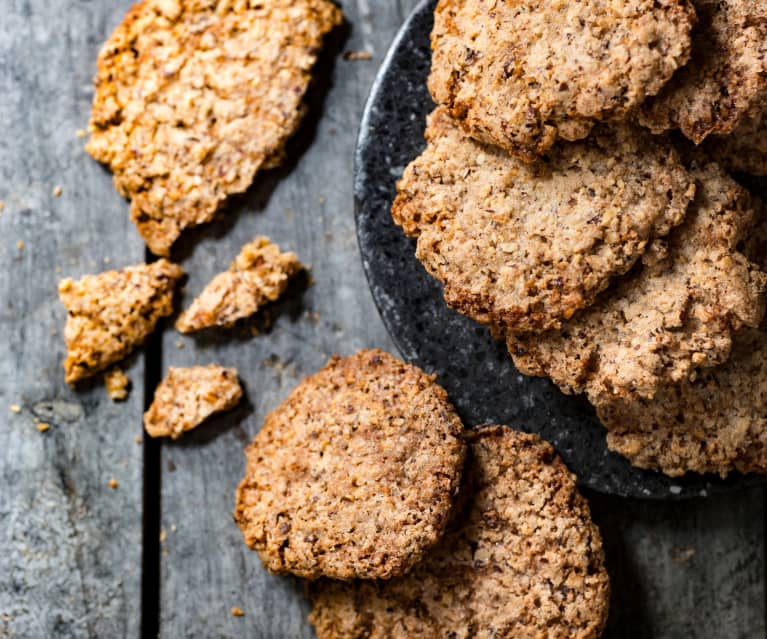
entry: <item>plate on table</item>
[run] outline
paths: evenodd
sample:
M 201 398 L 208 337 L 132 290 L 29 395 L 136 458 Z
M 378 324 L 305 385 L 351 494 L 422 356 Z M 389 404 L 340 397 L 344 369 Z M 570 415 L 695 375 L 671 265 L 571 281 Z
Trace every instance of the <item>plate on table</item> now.
M 415 256 L 415 240 L 406 237 L 390 216 L 390 207 L 396 192 L 396 182 L 407 164 L 424 149 L 425 118 L 435 108 L 426 87 L 431 55 L 429 39 L 436 0 L 424 0 L 408 18 L 392 45 L 377 76 L 362 121 L 355 158 L 355 205 L 358 239 L 364 267 L 375 302 L 386 327 L 405 360 L 437 374 L 468 427 L 494 422 L 537 433 L 552 443 L 583 486 L 608 494 L 657 499 L 705 496 L 763 482 L 761 477 L 733 475 L 725 481 L 713 476 L 688 475 L 682 478 L 670 478 L 662 474 L 632 467 L 627 460 L 606 448 L 606 433 L 586 399 L 564 395 L 547 379 L 525 377 L 516 371 L 503 343 L 493 340 L 488 329 L 445 306 L 441 285 L 428 275 Z

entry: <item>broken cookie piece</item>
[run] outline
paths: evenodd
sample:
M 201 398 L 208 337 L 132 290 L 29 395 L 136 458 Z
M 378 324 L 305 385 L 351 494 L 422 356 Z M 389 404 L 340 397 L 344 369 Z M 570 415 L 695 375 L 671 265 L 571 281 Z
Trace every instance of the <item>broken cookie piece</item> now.
M 61 301 L 69 313 L 64 334 L 68 353 L 64 364 L 66 381 L 71 384 L 96 374 L 125 357 L 153 331 L 159 319 L 170 314 L 173 309 L 173 295 L 176 284 L 184 274 L 182 267 L 162 259 L 151 264 L 140 264 L 117 271 L 109 271 L 75 280 L 68 278 L 61 281 L 58 288 Z
M 266 304 L 277 300 L 284 292 L 291 277 L 304 268 L 293 252 L 282 253 L 278 245 L 271 243 L 267 237 L 259 236 L 243 247 L 240 253 L 230 266 L 229 270 L 218 275 L 211 281 L 201 294 L 177 320 L 175 328 L 184 334 L 210 327 L 231 327 L 237 320 L 249 317 Z
M 341 11 L 329 0 L 271 0 L 267 2 L 203 2 L 187 0 L 144 0 L 133 7 L 100 51 L 87 152 L 113 170 L 116 190 L 131 200 L 131 216 L 148 246 L 157 255 L 167 255 L 172 245 L 184 229 L 210 221 L 228 196 L 247 190 L 258 171 L 276 166 L 284 155 L 284 145 L 298 127 L 306 111 L 303 101 L 324 36 L 342 21 Z
M 212 415 L 233 408 L 241 399 L 242 391 L 236 370 L 213 365 L 184 368 L 170 368 L 167 376 L 157 387 L 152 404 L 144 416 L 144 425 L 147 433 L 152 437 L 170 437 L 177 440 L 184 432 L 194 429 Z
M 116 402 L 125 400 L 128 395 L 130 385 L 130 381 L 126 374 L 118 367 L 114 367 L 105 372 L 104 377 L 105 386 L 110 399 Z

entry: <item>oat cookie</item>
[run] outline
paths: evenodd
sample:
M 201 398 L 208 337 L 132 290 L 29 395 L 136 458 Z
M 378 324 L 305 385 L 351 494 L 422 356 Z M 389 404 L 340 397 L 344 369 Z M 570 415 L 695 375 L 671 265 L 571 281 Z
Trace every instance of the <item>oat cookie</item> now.
M 442 106 L 430 116 L 426 133 L 428 148 L 405 170 L 392 211 L 393 218 L 409 235 L 418 237 L 416 254 L 431 275 L 442 281 L 447 304 L 483 323 L 495 325 L 511 331 L 537 331 L 559 327 L 561 320 L 590 304 L 614 276 L 626 272 L 643 253 L 649 239 L 667 234 L 671 227 L 680 223 L 694 194 L 694 180 L 682 166 L 674 149 L 635 126 L 621 125 L 608 129 L 600 126 L 588 140 L 575 143 L 560 143 L 551 149 L 547 160 L 526 165 L 501 149 L 473 141 L 464 134 Z
M 748 193 L 713 163 L 704 167 L 696 166 L 692 171 L 698 181 L 696 197 L 684 222 L 670 233 L 667 241 L 656 240 L 642 259 L 643 264 L 601 295 L 593 306 L 577 314 L 560 329 L 537 335 L 508 337 L 508 346 L 517 367 L 523 373 L 551 377 L 566 393 L 586 393 L 595 406 L 617 399 L 653 398 L 658 389 L 668 384 L 683 382 L 696 367 L 712 367 L 729 358 L 732 334 L 744 326 L 757 327 L 763 318 L 767 277 L 738 250 L 738 246 L 751 232 L 756 221 L 755 205 Z
M 556 139 L 576 140 L 586 137 L 595 121 L 621 116 L 661 89 L 677 68 L 689 59 L 690 33 L 695 13 L 687 0 L 583 0 L 579 2 L 540 0 L 501 2 L 494 0 L 440 0 L 435 11 L 435 24 L 431 39 L 433 56 L 429 87 L 436 103 L 446 105 L 472 137 L 501 146 L 526 161 L 546 152 Z
M 228 271 L 218 274 L 206 287 L 199 297 L 194 300 L 189 308 L 181 314 L 176 323 L 176 329 L 183 333 L 188 333 L 209 327 L 231 327 L 237 320 L 249 317 L 258 311 L 263 305 L 277 300 L 285 291 L 290 278 L 303 268 L 296 255 L 291 252 L 281 253 L 278 245 L 272 243 L 265 237 L 259 236 L 242 248 L 240 253 L 230 266 Z
M 724 477 L 734 471 L 767 473 L 767 333 L 757 329 L 747 329 L 734 336 L 731 358 L 721 366 L 700 371 L 694 380 L 667 387 L 660 391 L 652 401 L 625 402 L 615 401 L 600 408 L 599 417 L 608 429 L 607 443 L 610 448 L 627 457 L 634 466 L 662 471 L 671 476 L 681 476 L 687 472 L 716 473 Z
M 727 134 L 735 130 L 741 120 L 767 88 L 767 4 L 761 1 L 747 0 L 693 0 L 699 20 L 693 32 L 692 56 L 689 63 L 677 71 L 669 83 L 653 98 L 648 99 L 639 111 L 639 121 L 657 133 L 678 127 L 687 138 L 698 144 L 711 134 Z
M 600 636 L 608 614 L 609 585 L 599 531 L 591 520 L 588 504 L 578 492 L 575 479 L 549 445 L 536 436 L 518 433 L 500 425 L 475 429 L 470 436 L 470 453 L 460 500 L 463 508 L 455 517 L 442 541 L 407 575 L 390 580 L 346 583 L 321 580 L 309 586 L 314 605 L 310 618 L 319 639 L 443 639 L 447 637 L 473 637 L 477 639 L 515 639 L 521 637 L 545 637 L 549 639 L 592 639 Z
M 144 416 L 145 431 L 152 437 L 170 437 L 177 440 L 184 432 L 194 429 L 212 415 L 233 408 L 241 399 L 242 391 L 236 370 L 215 365 L 181 368 L 170 368 L 167 376 L 158 386 L 155 392 L 152 404 Z
M 756 101 L 754 106 L 740 121 L 737 127 L 730 135 L 722 136 L 712 136 L 707 139 L 702 149 L 721 165 L 731 171 L 761 176 L 767 176 L 767 90 Z
M 133 7 L 99 52 L 95 96 L 90 124 L 91 138 L 86 149 L 95 159 L 108 165 L 114 173 L 115 186 L 122 195 L 131 199 L 131 216 L 151 251 L 165 256 L 183 229 L 210 221 L 228 196 L 246 191 L 258 171 L 279 164 L 286 141 L 295 132 L 304 114 L 303 98 L 310 81 L 310 74 L 326 33 L 342 21 L 341 13 L 329 0 L 269 0 L 261 3 L 245 0 L 144 0 Z
M 68 352 L 64 365 L 66 382 L 73 383 L 96 374 L 125 357 L 153 331 L 158 320 L 172 313 L 175 286 L 184 273 L 180 267 L 162 259 L 151 264 L 141 264 L 120 270 L 88 275 L 77 281 L 68 278 L 61 281 L 58 288 L 61 301 L 69 313 L 64 333 Z
M 258 551 L 262 560 L 271 571 L 311 578 L 389 578 L 405 572 L 439 539 L 445 527 L 460 480 L 465 451 L 462 425 L 443 389 L 434 382 L 434 378 L 380 350 L 365 350 L 346 358 L 333 357 L 323 369 L 300 383 L 281 406 L 268 415 L 262 428 L 246 452 L 247 472 L 237 491 L 235 518 L 248 545 Z

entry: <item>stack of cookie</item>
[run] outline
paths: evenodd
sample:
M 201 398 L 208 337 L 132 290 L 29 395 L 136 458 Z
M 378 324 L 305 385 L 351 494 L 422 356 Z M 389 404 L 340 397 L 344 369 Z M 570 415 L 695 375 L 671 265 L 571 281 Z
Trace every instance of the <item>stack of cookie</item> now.
M 767 102 L 767 4 L 746 0 L 586 0 L 579 2 L 440 0 L 436 8 L 429 89 L 438 106 L 428 119 L 426 151 L 405 170 L 392 211 L 394 219 L 417 243 L 417 255 L 429 273 L 443 283 L 447 304 L 489 326 L 505 341 L 520 372 L 550 378 L 566 393 L 585 393 L 608 429 L 608 444 L 639 466 L 678 475 L 688 472 L 767 472 L 767 374 L 762 363 L 767 341 L 762 330 L 767 282 L 764 242 L 767 232 L 761 203 L 726 172 L 732 170 L 767 173 L 767 146 L 757 135 Z
M 600 534 L 591 520 L 588 504 L 576 489 L 576 480 L 545 441 L 504 426 L 484 426 L 467 433 L 444 392 L 428 374 L 379 350 L 367 350 L 345 358 L 334 357 L 321 371 L 303 381 L 280 406 L 269 415 L 247 452 L 247 471 L 238 489 L 235 516 L 246 540 L 271 571 L 307 577 L 313 608 L 310 618 L 319 639 L 486 637 L 546 637 L 590 639 L 600 636 L 607 616 L 609 588 Z

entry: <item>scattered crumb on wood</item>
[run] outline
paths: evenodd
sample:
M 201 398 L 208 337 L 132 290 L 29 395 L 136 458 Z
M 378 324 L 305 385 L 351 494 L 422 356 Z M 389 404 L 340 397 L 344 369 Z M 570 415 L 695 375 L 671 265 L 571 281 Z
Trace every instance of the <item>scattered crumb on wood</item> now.
M 52 330 L 51 328 L 50 334 L 53 336 L 55 336 L 59 334 L 59 330 L 55 328 L 53 328 Z
M 140 444 L 143 442 L 143 438 L 141 436 L 137 436 L 133 439 L 136 444 Z
M 23 251 L 25 247 L 25 244 L 23 240 L 18 240 L 17 243 L 17 247 L 19 251 Z
M 245 614 L 243 610 L 240 607 L 234 606 L 231 608 L 231 612 L 232 616 L 239 617 L 243 617 Z
M 105 372 L 104 376 L 104 380 L 108 395 L 114 401 L 122 401 L 126 399 L 128 395 L 130 387 L 130 381 L 126 374 L 118 367 L 114 367 Z
M 44 422 L 40 422 L 36 424 L 36 428 L 40 433 L 44 433 L 50 429 L 50 425 Z
M 75 133 L 76 137 L 80 139 L 84 138 L 87 134 L 87 131 L 84 129 L 77 129 Z
M 63 191 L 62 187 L 60 185 L 56 185 L 53 190 L 53 194 L 55 197 L 59 197 L 62 195 Z
M 54 271 L 57 273 L 61 273 L 62 271 L 62 267 L 60 266 L 55 266 Z
M 258 326 L 254 325 L 250 325 L 250 330 L 251 336 L 255 337 L 260 336 L 261 332 Z
M 3 211 L 5 207 L 5 205 L 4 201 L 0 200 L 0 211 Z
M 327 199 L 323 196 L 320 196 L 318 199 L 320 205 L 321 205 L 325 204 L 326 200 Z
M 174 524 L 172 524 L 171 527 L 171 532 L 174 533 L 177 531 L 177 526 Z
M 107 256 L 103 258 L 103 262 L 104 264 L 108 264 L 111 263 L 111 258 Z
M 118 480 L 114 478 L 110 478 L 107 483 L 108 485 L 112 490 L 116 490 L 119 486 L 119 484 Z
M 179 349 L 183 349 L 185 346 L 184 342 L 181 340 L 177 340 L 175 344 L 176 348 Z
M 164 543 L 166 541 L 167 537 L 167 533 L 165 529 L 163 527 L 160 532 L 159 539 L 160 543 Z
M 22 409 L 20 405 L 16 404 L 11 404 L 9 407 L 10 411 L 17 414 L 21 412 Z
M 680 562 L 684 563 L 692 559 L 696 554 L 696 548 L 692 547 L 676 547 L 678 548 L 673 548 L 671 554 L 674 561 Z
M 343 58 L 348 61 L 366 60 L 370 60 L 374 57 L 371 52 L 362 50 L 364 51 L 347 51 L 343 54 Z

